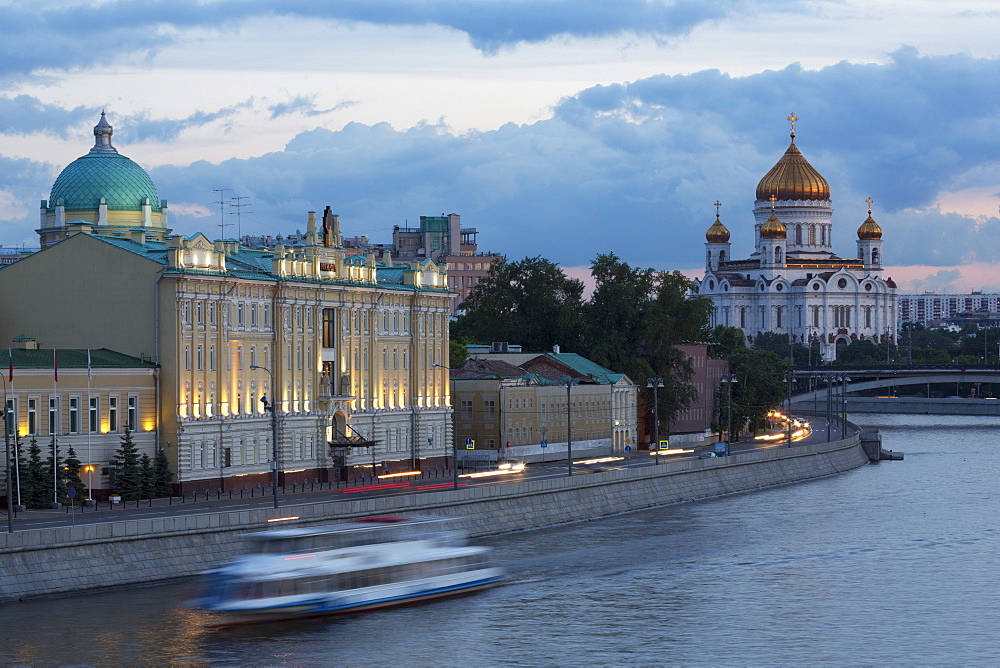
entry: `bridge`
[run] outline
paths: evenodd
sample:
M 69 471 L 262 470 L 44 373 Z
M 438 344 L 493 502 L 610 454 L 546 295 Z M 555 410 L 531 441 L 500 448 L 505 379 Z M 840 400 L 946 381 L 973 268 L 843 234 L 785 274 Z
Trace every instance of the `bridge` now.
M 791 399 L 793 406 L 818 408 L 821 403 L 840 401 L 852 412 L 865 412 L 944 413 L 970 415 L 1000 415 L 1000 401 L 984 403 L 981 385 L 1000 384 L 1000 365 L 863 365 L 832 366 L 793 366 L 794 379 Z M 922 397 L 892 397 L 894 388 L 914 385 L 926 387 Z M 931 386 L 938 384 L 954 385 L 954 397 L 932 397 Z M 877 389 L 887 389 L 884 397 L 852 397 L 848 394 Z

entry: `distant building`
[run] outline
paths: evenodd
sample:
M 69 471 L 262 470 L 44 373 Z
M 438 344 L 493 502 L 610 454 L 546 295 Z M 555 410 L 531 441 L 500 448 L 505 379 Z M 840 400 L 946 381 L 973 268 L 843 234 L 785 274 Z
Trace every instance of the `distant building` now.
M 707 344 L 688 344 L 676 346 L 691 360 L 693 375 L 690 381 L 697 393 L 697 397 L 688 408 L 681 412 L 669 428 L 672 442 L 680 444 L 714 439 L 712 431 L 713 422 L 723 417 L 726 406 L 717 404 L 717 392 L 722 378 L 729 370 L 727 360 L 708 358 Z M 666 424 L 661 424 L 661 434 L 665 432 Z
M 348 254 L 373 254 L 378 262 L 388 265 L 408 265 L 414 261 L 430 259 L 448 272 L 448 287 L 454 294 L 451 301 L 451 312 L 454 314 L 473 289 L 488 273 L 492 263 L 502 257 L 496 254 L 479 252 L 477 241 L 478 230 L 474 228 L 462 228 L 459 214 L 454 213 L 440 216 L 420 216 L 420 227 L 406 227 L 394 226 L 391 244 L 372 243 L 367 235 L 342 238 L 342 246 Z M 293 247 L 303 243 L 305 235 L 298 231 L 287 236 L 244 236 L 241 241 L 246 246 L 254 248 L 269 248 L 277 242 Z
M 928 326 L 932 326 L 938 322 L 960 318 L 965 322 L 974 322 L 981 318 L 989 321 L 986 326 L 996 326 L 991 323 L 997 320 L 1000 309 L 1000 294 L 974 291 L 966 294 L 939 294 L 935 292 L 926 292 L 919 294 L 902 294 L 897 297 L 900 322 L 913 322 Z
M 599 451 L 622 453 L 627 445 L 635 445 L 637 433 L 637 410 L 638 386 L 623 374 L 615 373 L 576 354 L 555 352 L 543 354 L 494 354 L 470 359 L 450 373 L 456 410 L 456 437 L 464 457 L 475 458 L 469 449 L 483 451 L 484 459 L 495 459 L 502 456 L 548 456 L 564 459 L 570 438 L 574 452 Z

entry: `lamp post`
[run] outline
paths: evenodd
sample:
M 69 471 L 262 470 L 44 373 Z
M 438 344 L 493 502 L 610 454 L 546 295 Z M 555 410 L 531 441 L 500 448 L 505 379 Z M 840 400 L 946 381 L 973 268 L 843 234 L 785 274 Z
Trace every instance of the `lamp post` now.
M 278 445 L 278 427 L 275 401 L 268 402 L 266 395 L 260 399 L 265 409 L 271 411 L 272 443 L 272 475 L 273 507 L 278 509 L 278 493 L 279 469 L 278 456 L 279 452 Z M 249 369 L 262 370 L 268 373 L 272 391 L 276 391 L 276 388 L 271 370 L 261 366 L 251 365 Z
M 453 478 L 453 488 L 458 490 L 458 466 L 457 455 L 458 451 L 457 438 L 457 411 L 455 405 L 455 394 L 450 375 L 451 368 L 437 363 L 432 363 L 431 366 L 436 367 L 449 372 L 449 383 L 451 387 L 451 398 L 453 414 L 452 416 L 453 430 L 452 436 L 453 446 L 452 460 Z
M 568 476 L 572 476 L 573 471 L 572 452 L 572 427 L 571 392 L 573 381 L 572 377 L 567 377 L 566 381 L 567 391 L 567 456 Z
M 794 370 L 789 370 L 786 376 L 787 390 L 786 430 L 787 447 L 791 447 L 792 422 L 791 413 L 791 402 L 792 388 L 794 380 Z
M 726 456 L 730 456 L 730 444 L 732 441 L 731 429 L 732 421 L 732 384 L 738 382 L 735 374 L 730 373 L 722 376 L 720 382 L 725 383 L 727 387 L 727 419 L 726 442 Z
M 8 401 L 7 390 L 7 378 L 0 373 L 3 378 L 4 388 L 4 409 L 3 413 L 5 444 L 6 448 L 6 493 L 8 528 L 8 533 L 14 533 L 11 464 L 10 433 L 10 427 L 9 423 L 10 415 L 10 405 Z M 56 456 L 53 452 L 53 460 Z
M 647 378 L 646 388 L 653 388 L 654 396 L 654 444 L 655 448 L 654 457 L 654 463 L 658 465 L 659 445 L 659 431 L 658 408 L 658 389 L 664 387 L 663 377 Z

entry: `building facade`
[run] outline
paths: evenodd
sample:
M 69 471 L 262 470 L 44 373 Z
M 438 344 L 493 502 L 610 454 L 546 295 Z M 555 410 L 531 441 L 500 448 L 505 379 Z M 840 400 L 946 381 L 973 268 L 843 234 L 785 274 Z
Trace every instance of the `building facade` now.
M 573 353 L 522 354 L 498 353 L 471 358 L 451 372 L 456 411 L 456 431 L 459 447 L 464 449 L 467 441 L 473 441 L 474 448 L 496 453 L 497 458 L 504 454 L 565 456 L 570 438 L 576 450 L 604 450 L 622 454 L 627 446 L 635 444 L 638 431 L 637 424 L 638 388 L 625 374 L 617 374 Z
M 833 209 L 828 182 L 809 164 L 796 145 L 793 114 L 790 145 L 783 156 L 758 184 L 754 211 L 755 251 L 745 259 L 733 258 L 729 230 L 721 223 L 716 202 L 716 219 L 706 233 L 706 268 L 704 277 L 695 283 L 697 293 L 714 301 L 712 324 L 738 327 L 744 331 L 749 342 L 764 331 L 783 334 L 804 345 L 817 342 L 826 361 L 836 360 L 837 349 L 859 339 L 881 343 L 895 339 L 897 329 L 896 286 L 892 279 L 883 277 L 885 260 L 881 229 L 872 217 L 869 198 L 869 215 L 857 229 L 856 258 L 839 258 L 833 251 Z
M 200 234 L 180 238 L 165 227 L 165 203 L 150 211 L 153 192 L 135 172 L 136 163 L 112 159 L 111 127 L 103 116 L 96 130 L 100 170 L 94 171 L 87 155 L 63 170 L 43 208 L 42 250 L 0 269 L 0 335 L 9 339 L 23 331 L 57 348 L 109 348 L 159 364 L 156 409 L 158 447 L 167 450 L 180 490 L 229 489 L 268 484 L 274 460 L 287 483 L 348 475 L 377 459 L 386 468 L 411 470 L 450 453 L 450 388 L 446 371 L 451 297 L 445 271 L 430 259 L 381 266 L 372 254 L 354 255 L 343 249 L 338 219 L 327 211 L 320 220 L 310 211 L 302 244 L 253 250 L 228 240 L 212 240 Z M 276 407 L 279 437 L 275 446 L 264 398 Z M 124 193 L 117 201 L 105 193 Z M 73 186 L 86 191 L 77 198 Z
M 920 294 L 907 294 L 898 296 L 900 322 L 913 322 L 928 326 L 967 315 L 963 320 L 981 320 L 991 322 L 1000 317 L 1000 294 L 975 292 L 964 294 L 939 294 L 935 292 L 927 292 Z

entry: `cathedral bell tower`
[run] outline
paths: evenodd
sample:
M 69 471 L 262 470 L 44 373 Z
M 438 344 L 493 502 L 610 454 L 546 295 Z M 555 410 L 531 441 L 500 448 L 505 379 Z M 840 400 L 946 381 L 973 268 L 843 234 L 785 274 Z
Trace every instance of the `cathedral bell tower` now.
M 882 253 L 882 231 L 880 227 L 871 216 L 873 200 L 869 197 L 866 201 L 868 205 L 868 216 L 857 230 L 858 239 L 857 243 L 858 255 L 862 260 L 865 269 L 870 272 L 882 272 L 884 261 Z
M 730 231 L 722 223 L 719 216 L 721 203 L 717 200 L 714 204 L 716 208 L 716 219 L 706 232 L 706 269 L 710 271 L 718 271 L 722 263 L 731 259 Z

